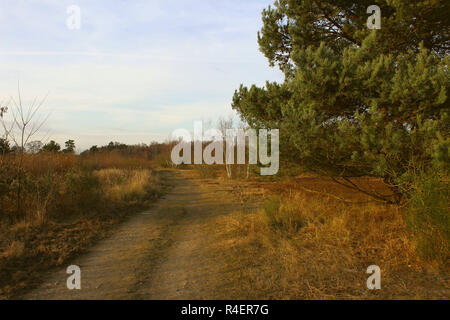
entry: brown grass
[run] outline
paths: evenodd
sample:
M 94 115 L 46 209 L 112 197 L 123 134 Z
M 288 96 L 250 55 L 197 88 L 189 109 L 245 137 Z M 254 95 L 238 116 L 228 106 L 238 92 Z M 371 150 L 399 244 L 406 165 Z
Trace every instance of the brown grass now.
M 25 155 L 22 160 L 13 156 L 3 159 L 1 177 L 3 184 L 3 191 L 0 195 L 1 204 L 0 211 L 0 299 L 13 298 L 25 290 L 38 284 L 43 273 L 54 267 L 59 266 L 91 246 L 94 242 L 108 235 L 113 226 L 120 222 L 132 213 L 149 206 L 160 194 L 160 184 L 151 162 L 143 160 L 104 154 L 88 157 L 60 154 L 40 154 L 36 155 Z M 18 172 L 22 174 L 20 194 L 18 199 L 17 176 Z M 17 199 L 20 200 L 20 212 L 17 211 Z
M 364 196 L 349 192 L 320 178 L 306 177 L 303 185 L 320 192 L 331 192 L 356 203 L 346 203 L 322 194 L 307 192 L 295 187 L 299 180 L 293 179 L 267 183 L 241 181 L 230 182 L 235 190 L 245 189 L 245 192 L 235 192 L 238 201 L 252 201 L 252 192 L 259 199 L 262 191 L 265 202 L 262 209 L 241 211 L 218 218 L 212 232 L 218 241 L 213 251 L 224 260 L 223 272 L 230 276 L 231 285 L 223 289 L 222 296 L 237 299 L 450 299 L 450 283 L 448 265 L 424 261 L 419 257 L 411 234 L 404 221 L 401 208 L 370 201 Z M 370 265 L 379 265 L 382 273 L 382 289 L 373 291 L 367 289 L 366 282 L 369 275 L 365 272 Z M 362 179 L 361 183 L 369 183 L 370 179 Z

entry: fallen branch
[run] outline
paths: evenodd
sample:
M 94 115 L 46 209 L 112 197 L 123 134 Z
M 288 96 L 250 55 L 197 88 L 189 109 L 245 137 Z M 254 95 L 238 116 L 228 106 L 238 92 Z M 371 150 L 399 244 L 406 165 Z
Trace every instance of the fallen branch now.
M 372 201 L 364 201 L 358 202 L 350 201 L 332 194 L 326 192 L 322 192 L 306 188 L 302 186 L 297 186 L 304 191 L 316 194 L 318 194 L 330 197 L 343 202 L 350 204 L 362 204 L 369 203 Z M 377 199 L 373 199 L 373 201 L 382 202 L 384 203 L 386 201 L 382 201 Z

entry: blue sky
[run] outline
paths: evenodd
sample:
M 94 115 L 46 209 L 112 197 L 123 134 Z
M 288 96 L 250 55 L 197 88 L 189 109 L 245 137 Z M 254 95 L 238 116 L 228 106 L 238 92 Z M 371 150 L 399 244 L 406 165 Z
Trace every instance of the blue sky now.
M 35 96 L 41 97 L 49 93 L 43 112 L 52 114 L 41 134 L 62 143 L 70 138 L 75 140 L 79 150 L 113 141 L 136 143 L 166 140 L 173 130 L 180 128 L 192 129 L 194 120 L 213 120 L 233 113 L 230 104 L 233 93 L 241 83 L 263 85 L 266 80 L 281 81 L 282 75 L 278 70 L 269 67 L 266 58 L 258 51 L 257 32 L 261 26 L 261 11 L 274 1 L 269 0 L 52 0 L 0 0 L 0 102 L 15 94 L 19 80 L 24 102 L 32 102 Z M 72 4 L 81 8 L 81 29 L 72 31 L 65 25 L 69 15 L 66 10 Z

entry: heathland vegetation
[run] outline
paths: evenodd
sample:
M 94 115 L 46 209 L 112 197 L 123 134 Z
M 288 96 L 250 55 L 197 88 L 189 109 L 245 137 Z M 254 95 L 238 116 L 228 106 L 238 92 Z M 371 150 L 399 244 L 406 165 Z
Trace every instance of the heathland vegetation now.
M 260 49 L 272 66 L 278 66 L 286 77 L 283 83 L 268 83 L 263 87 L 242 85 L 234 94 L 232 105 L 246 126 L 255 129 L 280 129 L 280 173 L 275 177 L 260 177 L 255 165 L 197 165 L 180 167 L 197 170 L 197 176 L 209 183 L 229 185 L 241 208 L 238 212 L 214 215 L 208 222 L 208 244 L 214 248 L 218 267 L 229 276 L 228 283 L 220 288 L 221 298 L 309 298 L 448 298 L 448 274 L 450 266 L 449 159 L 449 112 L 450 80 L 448 51 L 450 47 L 449 7 L 446 1 L 376 1 L 381 9 L 381 30 L 369 30 L 366 25 L 367 9 L 373 0 L 351 1 L 277 0 L 274 5 L 263 11 L 263 26 L 258 38 Z M 45 144 L 32 139 L 44 123 L 37 118 L 40 105 L 24 110 L 19 95 L 18 102 L 0 105 L 3 132 L 0 138 L 0 298 L 13 297 L 38 283 L 43 272 L 62 265 L 107 234 L 111 228 L 130 214 L 151 204 L 162 192 L 164 185 L 158 177 L 157 168 L 173 168 L 170 155 L 174 142 L 130 146 L 115 142 L 102 147 L 94 146 L 80 154 L 75 153 L 75 141 L 68 139 L 63 148 L 53 140 Z M 383 273 L 383 290 L 374 293 L 365 287 L 366 270 L 369 265 L 379 265 Z M 222 121 L 218 127 L 222 129 L 233 124 Z
M 26 142 L 38 131 L 28 130 L 27 123 L 36 128 L 36 121 L 32 118 L 36 109 L 31 108 L 27 114 L 19 103 L 9 108 L 3 107 L 1 114 L 4 132 L 0 144 L 0 298 L 14 297 L 24 289 L 39 283 L 42 273 L 65 262 L 91 245 L 95 241 L 105 236 L 112 227 L 132 213 L 147 207 L 161 195 L 163 185 L 159 180 L 155 170 L 159 156 L 163 150 L 167 153 L 170 146 L 157 143 L 146 145 L 129 146 L 118 143 L 111 143 L 104 147 L 94 147 L 80 155 L 75 153 L 75 141 L 68 139 L 63 150 L 54 140 L 44 144 L 39 141 Z

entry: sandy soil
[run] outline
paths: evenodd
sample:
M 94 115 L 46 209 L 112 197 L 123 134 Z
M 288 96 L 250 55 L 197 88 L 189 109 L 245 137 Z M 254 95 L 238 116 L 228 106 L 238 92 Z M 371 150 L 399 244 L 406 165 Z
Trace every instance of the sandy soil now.
M 220 270 L 220 257 L 211 254 L 215 250 L 207 250 L 214 243 L 209 226 L 216 216 L 225 215 L 237 209 L 241 206 L 232 195 L 233 188 L 213 180 L 202 180 L 195 178 L 195 173 L 191 171 L 163 171 L 163 178 L 174 185 L 173 189 L 151 209 L 136 215 L 120 226 L 116 232 L 109 238 L 100 242 L 86 254 L 69 264 L 81 267 L 81 290 L 67 290 L 66 282 L 69 275 L 65 273 L 67 266 L 49 275 L 42 285 L 22 298 L 26 299 L 138 299 L 209 299 L 217 297 L 221 286 L 226 285 L 227 278 Z

